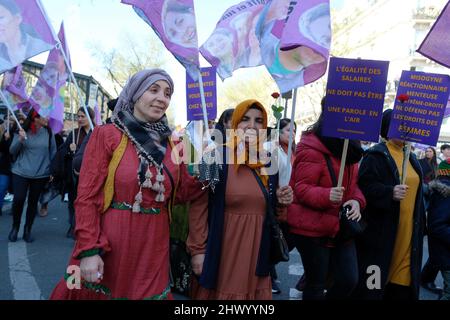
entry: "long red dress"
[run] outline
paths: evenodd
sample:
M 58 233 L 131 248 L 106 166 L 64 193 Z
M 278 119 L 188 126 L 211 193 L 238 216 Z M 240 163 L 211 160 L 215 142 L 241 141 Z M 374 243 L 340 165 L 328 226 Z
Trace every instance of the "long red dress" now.
M 266 200 L 250 168 L 241 165 L 238 172 L 233 164 L 229 166 L 225 197 L 224 226 L 223 232 L 222 249 L 218 274 L 216 289 L 212 290 L 201 287 L 194 279 L 193 288 L 193 298 L 199 300 L 272 300 L 270 276 L 264 277 L 256 277 L 256 269 L 266 208 Z M 208 232 L 208 204 L 207 193 L 197 200 L 191 203 L 189 215 L 189 234 L 187 244 L 192 255 L 202 254 L 206 252 L 206 247 Z
M 96 248 L 103 251 L 102 258 L 104 262 L 104 277 L 98 286 L 83 282 L 82 289 L 69 289 L 64 278 L 60 281 L 51 295 L 52 299 L 171 299 L 169 280 L 169 218 L 167 208 L 172 189 L 171 181 L 165 171 L 165 203 L 155 203 L 156 193 L 149 189 L 143 189 L 143 201 L 140 208 L 160 208 L 160 214 L 150 214 L 134 213 L 130 210 L 121 210 L 110 208 L 102 214 L 104 198 L 103 188 L 108 174 L 108 166 L 114 151 L 120 143 L 122 133 L 112 125 L 106 125 L 95 129 L 85 151 L 78 189 L 78 197 L 75 203 L 76 215 L 76 243 L 69 265 L 79 265 L 81 260 L 75 259 L 83 252 Z M 113 202 L 133 204 L 139 189 L 137 177 L 137 170 L 139 162 L 135 147 L 129 140 L 124 154 L 115 174 L 114 193 Z M 163 162 L 170 171 L 175 183 L 180 172 L 180 187 L 177 193 L 177 202 L 183 202 L 194 197 L 196 192 L 201 192 L 200 186 L 188 175 L 185 165 L 176 165 L 171 159 L 171 148 L 168 147 Z M 152 173 L 156 176 L 155 168 L 151 167 Z

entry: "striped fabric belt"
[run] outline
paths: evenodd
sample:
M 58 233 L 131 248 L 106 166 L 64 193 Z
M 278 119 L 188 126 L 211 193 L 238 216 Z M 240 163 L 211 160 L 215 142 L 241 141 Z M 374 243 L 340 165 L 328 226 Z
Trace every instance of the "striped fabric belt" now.
M 133 206 L 125 202 L 115 202 L 113 201 L 111 205 L 111 208 L 119 210 L 124 210 L 129 211 L 127 210 L 132 210 Z M 141 207 L 140 209 L 140 213 L 144 214 L 153 215 L 158 215 L 161 213 L 161 209 L 159 208 L 145 208 Z

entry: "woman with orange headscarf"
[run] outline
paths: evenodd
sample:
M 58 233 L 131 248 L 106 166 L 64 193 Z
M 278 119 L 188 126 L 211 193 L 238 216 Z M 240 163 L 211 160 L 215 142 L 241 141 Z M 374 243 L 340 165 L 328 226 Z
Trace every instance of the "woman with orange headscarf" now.
M 276 173 L 268 175 L 269 168 L 262 160 L 262 130 L 267 128 L 267 114 L 262 104 L 255 100 L 246 100 L 238 105 L 233 113 L 232 122 L 233 135 L 223 147 L 222 153 L 223 163 L 219 172 L 220 180 L 214 191 L 192 203 L 189 216 L 189 233 L 187 244 L 192 256 L 192 268 L 198 278 L 194 280 L 192 296 L 196 299 L 230 299 L 243 300 L 272 298 L 271 283 L 269 274 L 272 264 L 269 257 L 270 245 L 270 232 L 269 213 L 282 210 L 292 202 L 293 193 L 290 187 L 278 189 L 278 178 Z

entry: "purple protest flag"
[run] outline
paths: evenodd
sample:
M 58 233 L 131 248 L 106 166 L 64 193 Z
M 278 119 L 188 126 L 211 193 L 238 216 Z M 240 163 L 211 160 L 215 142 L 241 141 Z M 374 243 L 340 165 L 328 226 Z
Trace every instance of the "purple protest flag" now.
M 436 62 L 450 68 L 450 54 L 449 56 L 450 48 L 450 0 L 446 5 L 422 43 L 417 51 L 423 55 Z
M 259 40 L 256 36 L 256 28 L 260 15 L 264 8 L 268 0 L 254 0 L 250 1 L 244 1 L 227 9 L 218 22 L 214 31 L 201 47 L 200 51 L 204 58 L 213 66 L 217 68 L 217 72 L 222 80 L 231 76 L 234 70 L 245 67 L 255 67 L 263 64 L 260 52 Z
M 331 40 L 329 0 L 307 0 L 303 1 L 277 0 L 272 0 L 266 7 L 261 15 L 256 31 L 260 42 L 262 59 L 264 63 L 280 89 L 284 93 L 312 82 L 323 76 L 326 72 Z
M 10 69 L 20 64 L 27 59 L 41 53 L 52 49 L 56 43 L 52 33 L 51 28 L 48 24 L 39 2 L 35 0 L 1 0 L 0 5 L 0 73 Z
M 4 76 L 2 84 L 2 90 L 10 105 L 15 109 L 20 108 L 24 103 L 28 101 L 28 96 L 26 92 L 26 84 L 23 77 L 22 70 L 22 65 L 18 65 L 18 66 L 4 73 Z
M 69 76 L 64 57 L 61 50 L 64 52 L 70 64 L 70 56 L 65 37 L 63 24 L 62 23 L 58 35 L 61 45 L 61 49 L 55 48 L 50 53 L 46 64 L 42 70 L 39 78 L 31 94 L 30 101 L 33 108 L 43 117 L 49 117 L 49 124 L 55 134 L 61 131 L 63 127 L 64 111 L 64 103 L 65 85 Z
M 198 40 L 195 13 L 193 0 L 122 0 L 121 3 L 132 5 L 137 14 L 153 29 L 160 38 L 166 47 L 185 68 L 192 78 L 197 80 L 199 72 L 199 61 Z

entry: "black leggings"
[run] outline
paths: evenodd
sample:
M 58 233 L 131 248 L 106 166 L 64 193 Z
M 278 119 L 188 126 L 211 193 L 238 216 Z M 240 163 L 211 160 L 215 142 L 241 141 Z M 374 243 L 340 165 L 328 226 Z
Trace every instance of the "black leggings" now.
M 325 245 L 325 240 L 321 238 L 306 237 L 300 235 L 292 234 L 291 238 L 300 252 L 306 276 L 306 284 L 303 294 L 303 300 L 343 299 L 349 298 L 351 294 L 358 282 L 358 269 L 355 245 L 353 241 L 343 244 L 339 244 L 332 248 Z M 327 295 L 323 292 L 327 288 Z
M 46 178 L 38 179 L 33 179 L 25 178 L 15 174 L 14 173 L 12 178 L 13 184 L 14 197 L 12 209 L 13 213 L 13 227 L 19 229 L 21 223 L 21 219 L 24 205 L 28 192 L 28 200 L 26 218 L 26 222 L 25 227 L 31 228 L 33 224 L 37 211 L 38 201 L 47 181 L 50 179 Z

